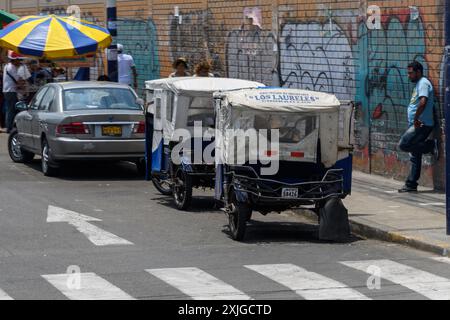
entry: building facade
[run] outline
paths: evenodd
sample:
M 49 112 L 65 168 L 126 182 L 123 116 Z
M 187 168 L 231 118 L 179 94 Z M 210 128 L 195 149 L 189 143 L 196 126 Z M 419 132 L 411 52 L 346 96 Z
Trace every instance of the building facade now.
M 212 61 L 215 74 L 259 81 L 270 85 L 317 90 L 334 93 L 341 99 L 355 101 L 357 123 L 356 128 L 357 142 L 354 160 L 357 169 L 403 180 L 409 169 L 408 155 L 397 150 L 397 142 L 407 127 L 406 109 L 411 96 L 412 86 L 407 79 L 407 64 L 413 60 L 422 62 L 435 89 L 436 115 L 438 123 L 435 134 L 443 136 L 443 107 L 444 0 L 384 0 L 380 1 L 358 0 L 256 0 L 252 1 L 192 0 L 118 0 L 118 40 L 135 58 L 138 68 L 140 86 L 147 80 L 166 76 L 172 71 L 171 62 L 179 56 L 187 57 L 192 65 L 205 58 Z M 105 24 L 106 0 L 0 0 L 0 7 L 20 16 L 39 13 L 65 13 L 70 5 L 79 5 L 81 18 L 100 24 Z M 444 188 L 444 159 L 434 164 L 430 156 L 425 156 L 422 184 L 439 188 Z

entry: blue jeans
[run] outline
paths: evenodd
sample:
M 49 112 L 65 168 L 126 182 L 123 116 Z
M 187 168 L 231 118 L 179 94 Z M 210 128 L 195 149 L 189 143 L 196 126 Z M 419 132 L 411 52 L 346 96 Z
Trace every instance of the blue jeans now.
M 416 127 L 412 126 L 403 134 L 399 143 L 399 147 L 401 151 L 410 153 L 411 155 L 410 160 L 412 164 L 410 173 L 405 183 L 407 187 L 413 188 L 417 188 L 421 173 L 422 163 L 422 158 L 423 154 L 432 153 L 434 149 L 435 145 L 434 141 L 427 139 L 433 130 L 433 126 L 423 126 L 419 128 L 414 128 Z
M 7 92 L 5 93 L 4 94 L 4 101 L 6 110 L 5 113 L 5 123 L 7 130 L 8 133 L 12 130 L 16 113 L 16 109 L 15 106 L 18 101 L 17 94 L 18 93 L 12 92 Z

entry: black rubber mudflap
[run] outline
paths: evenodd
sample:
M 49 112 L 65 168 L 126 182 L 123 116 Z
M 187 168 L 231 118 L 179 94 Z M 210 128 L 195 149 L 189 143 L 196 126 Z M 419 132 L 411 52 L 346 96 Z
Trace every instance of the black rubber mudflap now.
M 325 205 L 320 211 L 319 239 L 322 240 L 338 242 L 345 242 L 349 240 L 350 236 L 350 229 L 348 217 L 348 212 L 343 204 L 341 199 L 337 198 L 332 198 L 327 201 Z

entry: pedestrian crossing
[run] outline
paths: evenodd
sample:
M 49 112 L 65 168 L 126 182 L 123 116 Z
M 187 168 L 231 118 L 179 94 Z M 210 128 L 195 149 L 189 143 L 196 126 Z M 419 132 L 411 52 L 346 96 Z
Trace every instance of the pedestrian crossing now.
M 300 296 L 308 300 L 368 300 L 369 298 L 339 282 L 314 272 L 312 272 L 292 264 L 274 264 L 270 265 L 250 265 L 244 266 L 247 268 L 257 272 L 268 278 L 273 280 L 294 291 Z
M 45 279 L 69 299 L 74 300 L 132 300 L 135 299 L 103 278 L 93 273 L 87 273 L 73 274 L 66 274 L 44 275 L 42 277 Z
M 267 288 L 257 290 L 268 293 L 276 287 L 284 287 L 283 293 L 307 300 L 369 300 L 380 295 L 376 291 L 372 293 L 371 288 L 366 287 L 368 278 L 375 275 L 390 283 L 388 287 L 397 286 L 401 290 L 393 298 L 400 299 L 408 290 L 425 298 L 435 300 L 450 300 L 450 279 L 395 261 L 384 259 L 378 260 L 340 261 L 335 264 L 342 266 L 346 274 L 356 272 L 355 277 L 363 282 L 355 287 L 355 280 L 352 286 L 327 275 L 321 274 L 310 265 L 306 268 L 293 264 L 266 264 L 244 265 L 233 270 L 234 275 L 218 276 L 216 270 L 210 269 L 206 271 L 196 267 L 145 269 L 142 274 L 153 279 L 150 283 L 155 286 L 158 281 L 162 282 L 179 293 L 180 298 L 198 300 L 246 300 L 257 299 L 258 292 L 253 291 L 247 292 L 245 282 L 254 282 Z M 71 300 L 131 300 L 140 299 L 129 293 L 130 287 L 125 291 L 115 284 L 113 274 L 105 277 L 92 272 L 53 274 L 42 275 L 41 279 L 62 295 Z M 450 262 L 449 258 L 437 258 L 433 257 L 428 260 L 430 264 L 442 263 L 439 267 L 447 268 Z M 14 299 L 14 293 L 4 291 L 0 288 L 0 300 L 10 300 Z M 145 293 L 145 298 L 152 297 L 159 297 L 157 293 Z M 246 269 L 245 281 L 237 278 Z M 138 292 L 152 291 L 153 287 L 149 286 Z M 446 271 L 446 275 L 450 277 L 450 269 L 441 269 Z M 383 291 L 383 287 L 388 284 L 384 281 L 379 290 Z

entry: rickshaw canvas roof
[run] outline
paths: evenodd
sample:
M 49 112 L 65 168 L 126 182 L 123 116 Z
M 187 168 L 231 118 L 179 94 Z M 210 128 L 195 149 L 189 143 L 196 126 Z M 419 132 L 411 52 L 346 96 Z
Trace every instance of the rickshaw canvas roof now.
M 272 88 L 258 88 L 254 89 L 245 89 L 218 93 L 214 96 L 219 97 L 226 98 L 228 106 L 240 108 L 247 108 L 261 111 L 272 112 L 337 112 L 341 104 L 339 100 L 334 95 L 325 93 L 296 89 Z
M 178 78 L 171 78 L 148 81 L 146 83 L 146 89 L 158 89 L 169 90 L 179 95 L 194 95 L 192 96 L 210 95 L 215 92 L 220 91 L 234 90 L 238 89 L 264 87 L 265 85 L 257 82 L 238 79 L 209 77 L 182 77 Z

